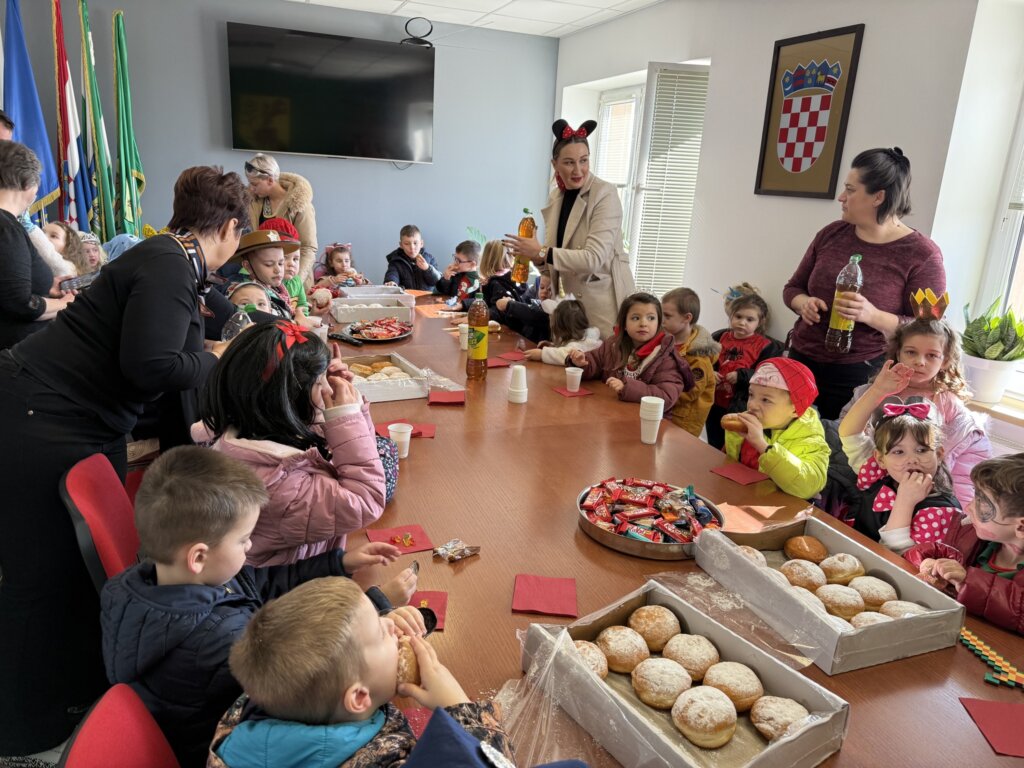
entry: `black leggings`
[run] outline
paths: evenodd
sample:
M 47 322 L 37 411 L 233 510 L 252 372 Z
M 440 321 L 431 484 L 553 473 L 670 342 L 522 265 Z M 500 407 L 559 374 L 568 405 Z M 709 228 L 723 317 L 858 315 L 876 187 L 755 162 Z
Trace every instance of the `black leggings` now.
M 851 400 L 853 391 L 857 387 L 865 383 L 880 370 L 886 358 L 885 353 L 874 359 L 857 363 L 824 363 L 813 360 L 791 349 L 789 356 L 807 366 L 814 375 L 819 394 L 814 403 L 822 419 L 837 419 L 844 406 Z
M 24 755 L 52 748 L 67 738 L 84 711 L 107 687 L 100 648 L 99 599 L 79 552 L 71 520 L 58 494 L 60 477 L 79 460 L 99 451 L 107 455 L 123 480 L 127 462 L 125 437 L 112 431 L 87 410 L 75 404 L 20 368 L 8 352 L 0 353 L 0 424 L 5 432 L 0 444 L 0 484 L 3 488 L 0 519 L 0 755 Z

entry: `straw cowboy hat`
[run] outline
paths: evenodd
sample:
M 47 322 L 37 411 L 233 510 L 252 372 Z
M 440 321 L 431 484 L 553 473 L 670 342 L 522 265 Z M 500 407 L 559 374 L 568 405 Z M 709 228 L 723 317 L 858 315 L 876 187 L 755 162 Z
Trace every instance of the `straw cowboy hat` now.
M 285 254 L 297 251 L 300 247 L 300 243 L 283 238 L 276 230 L 256 230 L 242 236 L 237 249 L 230 260 L 234 261 L 247 258 L 251 253 L 267 248 L 282 248 Z

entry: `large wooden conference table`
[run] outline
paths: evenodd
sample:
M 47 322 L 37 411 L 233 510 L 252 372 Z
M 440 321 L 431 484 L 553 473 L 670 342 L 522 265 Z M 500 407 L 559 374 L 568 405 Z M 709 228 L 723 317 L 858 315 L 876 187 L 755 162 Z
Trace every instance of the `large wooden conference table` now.
M 533 622 L 566 623 L 571 619 L 511 612 L 514 577 L 519 573 L 575 578 L 580 616 L 601 608 L 643 584 L 650 575 L 669 570 L 698 571 L 694 562 L 637 559 L 603 547 L 578 529 L 575 499 L 582 488 L 610 476 L 639 476 L 681 485 L 693 484 L 701 494 L 719 503 L 757 508 L 728 515 L 726 530 L 754 530 L 765 523 L 786 521 L 809 505 L 779 492 L 769 480 L 744 487 L 709 471 L 725 462 L 724 455 L 669 422 L 663 423 L 657 445 L 641 444 L 638 405 L 620 402 L 600 381 L 583 382 L 594 395 L 567 399 L 551 389 L 566 382 L 561 367 L 527 362 L 529 402 L 511 405 L 506 397 L 510 368 L 490 368 L 485 382 L 468 382 L 466 406 L 428 405 L 425 399 L 375 403 L 371 408 L 375 422 L 397 419 L 437 424 L 435 439 L 413 438 L 409 457 L 401 461 L 397 493 L 373 528 L 419 523 L 435 545 L 456 537 L 482 548 L 480 555 L 451 565 L 422 552 L 402 557 L 398 566 L 420 561 L 419 589 L 447 591 L 449 599 L 445 628 L 430 640 L 471 698 L 490 697 L 508 680 L 521 677 L 518 632 Z M 850 702 L 849 731 L 842 750 L 823 764 L 830 766 L 1006 766 L 1016 761 L 995 754 L 960 703 L 959 696 L 1024 703 L 1022 692 L 982 681 L 987 667 L 960 643 L 956 647 L 830 677 L 811 665 L 802 673 Z M 432 297 L 420 297 L 414 334 L 409 339 L 389 344 L 368 344 L 359 350 L 342 345 L 343 356 L 392 352 L 463 384 L 466 356 Z M 1017 666 L 1024 664 L 1024 639 L 968 616 L 967 626 Z M 520 337 L 507 331 L 490 335 L 490 356 L 514 350 Z M 905 568 L 904 561 L 863 538 L 863 542 Z M 358 533 L 349 538 L 353 544 L 363 539 Z

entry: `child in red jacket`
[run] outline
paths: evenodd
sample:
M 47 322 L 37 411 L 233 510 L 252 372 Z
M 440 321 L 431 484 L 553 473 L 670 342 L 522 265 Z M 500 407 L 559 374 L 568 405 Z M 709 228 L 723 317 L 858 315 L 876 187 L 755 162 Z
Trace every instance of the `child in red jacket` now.
M 639 402 L 643 396 L 661 397 L 665 402 L 665 414 L 669 413 L 682 392 L 694 388 L 694 379 L 688 364 L 678 356 L 673 336 L 661 330 L 663 315 L 661 303 L 656 297 L 648 293 L 640 292 L 627 297 L 620 307 L 616 321 L 615 334 L 604 342 L 602 346 L 588 353 L 573 348 L 566 357 L 566 366 L 577 366 L 583 369 L 582 379 L 601 379 L 624 402 Z
M 1024 635 L 1024 452 L 979 462 L 971 471 L 976 496 L 967 506 L 967 516 L 949 528 L 943 541 L 918 545 L 904 554 L 905 558 L 919 567 L 921 578 L 940 589 L 948 591 L 972 614 L 980 616 L 994 624 Z

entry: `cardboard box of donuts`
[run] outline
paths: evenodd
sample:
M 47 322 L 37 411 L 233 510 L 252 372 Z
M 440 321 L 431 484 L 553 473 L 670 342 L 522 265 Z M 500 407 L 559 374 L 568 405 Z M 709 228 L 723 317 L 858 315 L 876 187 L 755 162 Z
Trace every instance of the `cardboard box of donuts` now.
M 840 748 L 846 731 L 848 704 L 683 601 L 653 580 L 613 604 L 565 627 L 531 624 L 523 645 L 522 666 L 530 679 L 624 766 L 676 766 L 736 768 L 786 768 L 816 765 Z
M 750 534 L 710 531 L 697 541 L 696 563 L 717 582 L 742 597 L 751 609 L 787 641 L 800 648 L 827 674 L 836 674 L 955 645 L 964 620 L 965 607 L 823 522 L 812 518 Z
M 428 396 L 429 389 L 426 374 L 401 355 L 394 353 L 375 355 L 360 355 L 344 356 L 344 361 L 350 368 L 354 376 L 353 383 L 369 402 L 376 402 L 423 398 Z

